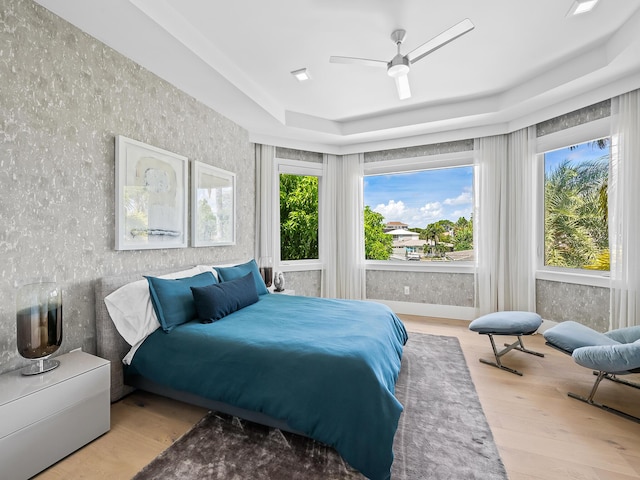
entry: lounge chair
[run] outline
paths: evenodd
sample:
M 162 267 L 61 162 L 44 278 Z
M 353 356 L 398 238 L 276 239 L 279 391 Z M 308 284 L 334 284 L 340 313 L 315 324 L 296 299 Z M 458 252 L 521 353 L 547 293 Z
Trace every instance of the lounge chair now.
M 570 321 L 565 321 L 549 329 L 543 333 L 546 344 L 572 356 L 575 362 L 580 365 L 593 370 L 597 377 L 589 395 L 585 397 L 569 392 L 569 396 L 589 404 L 636 422 L 640 424 L 640 418 L 594 401 L 594 397 L 601 381 L 605 378 L 625 385 L 640 389 L 640 384 L 631 382 L 618 378 L 619 375 L 635 373 L 640 373 L 640 326 L 629 327 L 609 331 L 603 334 L 576 322 Z

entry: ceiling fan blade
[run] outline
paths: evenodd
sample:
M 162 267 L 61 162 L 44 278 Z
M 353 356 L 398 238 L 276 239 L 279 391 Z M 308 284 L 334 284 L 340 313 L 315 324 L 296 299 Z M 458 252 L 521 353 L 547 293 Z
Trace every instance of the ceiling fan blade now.
M 331 56 L 329 60 L 332 63 L 349 64 L 353 64 L 365 66 L 376 67 L 382 67 L 387 68 L 387 63 L 389 62 L 384 61 L 367 59 L 350 57 L 336 56 Z
M 409 86 L 408 75 L 401 75 L 394 78 L 398 94 L 400 100 L 406 99 L 411 97 L 410 84 Z
M 465 19 L 415 49 L 406 55 L 411 64 L 418 61 L 434 51 L 473 29 L 475 26 L 469 19 Z

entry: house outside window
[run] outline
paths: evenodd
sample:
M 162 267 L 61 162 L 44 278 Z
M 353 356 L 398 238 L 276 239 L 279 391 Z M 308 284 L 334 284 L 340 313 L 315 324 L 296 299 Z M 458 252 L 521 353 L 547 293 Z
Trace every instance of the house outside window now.
M 473 235 L 473 171 L 471 151 L 410 159 L 379 162 L 365 165 L 364 192 L 365 260 L 419 266 L 472 264 L 474 260 Z

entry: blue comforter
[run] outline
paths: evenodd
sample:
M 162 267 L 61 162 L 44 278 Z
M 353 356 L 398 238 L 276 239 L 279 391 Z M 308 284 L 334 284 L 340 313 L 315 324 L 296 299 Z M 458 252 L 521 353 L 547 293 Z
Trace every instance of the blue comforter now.
M 399 418 L 403 408 L 393 394 L 401 364 L 402 348 L 408 337 L 402 322 L 386 306 L 372 302 L 324 299 L 270 294 L 261 296 L 258 302 L 211 324 L 192 322 L 181 325 L 168 334 L 159 329 L 147 338 L 134 357 L 127 374 L 137 374 L 173 388 L 269 415 L 286 421 L 290 427 L 335 448 L 348 463 L 368 477 L 376 480 L 389 478 L 393 458 L 392 445 Z

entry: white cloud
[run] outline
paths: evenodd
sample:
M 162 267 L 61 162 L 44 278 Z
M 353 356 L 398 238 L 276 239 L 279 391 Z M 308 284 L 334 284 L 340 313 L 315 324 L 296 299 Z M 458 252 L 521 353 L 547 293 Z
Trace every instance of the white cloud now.
M 468 209 L 456 210 L 450 215 L 456 220 L 453 221 L 457 221 L 457 219 L 461 217 L 465 217 L 468 221 L 471 218 L 472 210 L 471 208 L 466 208 Z
M 407 224 L 412 227 L 418 227 L 423 228 L 428 223 L 432 222 L 434 218 L 438 217 L 443 213 L 440 202 L 430 203 L 420 208 L 407 208 L 403 201 L 390 200 L 387 204 L 378 204 L 373 210 L 383 215 L 386 222 L 397 221 Z
M 395 221 L 403 221 L 402 219 L 406 214 L 405 204 L 401 201 L 395 202 L 394 200 L 390 200 L 387 204 L 380 204 L 376 206 L 373 210 L 383 215 L 386 222 Z
M 453 218 L 454 223 L 461 216 L 469 218 L 472 209 L 463 207 L 455 210 L 452 214 L 448 214 L 444 207 L 445 205 L 455 205 L 450 198 L 449 203 L 436 201 L 424 204 L 421 208 L 408 208 L 403 201 L 390 200 L 387 204 L 378 204 L 373 210 L 383 215 L 385 222 L 396 221 L 405 223 L 412 227 L 424 228 L 429 224 L 445 218 Z M 463 193 L 457 198 L 466 198 Z M 460 200 L 460 204 L 471 203 Z
M 456 205 L 471 204 L 473 199 L 472 200 L 472 195 L 471 188 L 466 187 L 462 193 L 458 197 L 446 199 L 443 203 L 446 205 Z
M 421 219 L 422 218 L 426 220 L 430 220 L 439 219 L 435 217 L 441 217 L 443 212 L 442 208 L 442 204 L 439 202 L 426 203 L 423 207 L 420 208 Z

